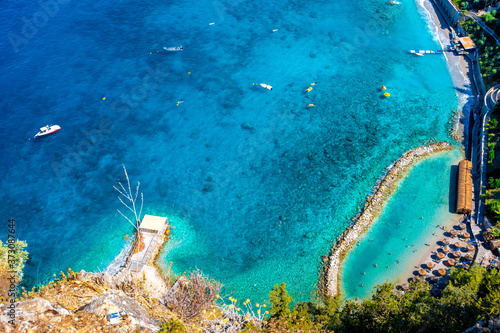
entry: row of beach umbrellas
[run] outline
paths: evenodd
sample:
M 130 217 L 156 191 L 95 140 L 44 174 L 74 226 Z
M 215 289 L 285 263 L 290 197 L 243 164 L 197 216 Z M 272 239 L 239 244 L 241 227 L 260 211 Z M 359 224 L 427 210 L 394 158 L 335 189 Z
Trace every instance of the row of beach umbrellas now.
M 445 252 L 446 253 L 450 251 L 448 238 L 447 240 L 446 237 L 444 240 L 443 238 L 442 244 L 444 245 L 442 249 L 444 253 Z M 466 247 L 468 252 L 473 252 L 475 249 L 474 245 L 468 244 L 464 247 Z M 463 244 L 460 242 L 456 242 L 453 244 L 455 248 L 460 249 L 462 248 Z

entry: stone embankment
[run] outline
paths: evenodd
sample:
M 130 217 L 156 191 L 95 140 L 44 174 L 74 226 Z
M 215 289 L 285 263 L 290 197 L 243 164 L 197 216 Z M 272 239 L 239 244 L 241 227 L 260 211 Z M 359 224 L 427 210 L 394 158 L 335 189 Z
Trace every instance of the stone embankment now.
M 353 218 L 354 223 L 342 234 L 338 238 L 332 250 L 327 262 L 325 281 L 325 291 L 327 296 L 335 296 L 338 294 L 339 280 L 339 271 L 341 262 L 346 253 L 351 247 L 357 239 L 370 225 L 381 210 L 384 204 L 386 197 L 392 193 L 397 187 L 397 182 L 404 174 L 408 172 L 408 167 L 418 159 L 436 152 L 452 149 L 452 145 L 446 142 L 439 142 L 408 151 L 389 167 L 387 173 L 374 189 L 373 194 L 368 197 L 362 212 Z

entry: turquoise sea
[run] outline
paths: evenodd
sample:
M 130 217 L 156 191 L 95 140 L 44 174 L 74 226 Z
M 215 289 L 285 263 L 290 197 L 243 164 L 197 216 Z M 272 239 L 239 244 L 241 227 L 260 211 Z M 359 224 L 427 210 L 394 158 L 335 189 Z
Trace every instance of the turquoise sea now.
M 274 284 L 284 282 L 297 300 L 309 299 L 314 293 L 323 254 L 327 254 L 337 236 L 350 224 L 386 167 L 407 150 L 434 141 L 447 140 L 448 121 L 460 100 L 442 56 L 413 57 L 405 52 L 409 49 L 439 49 L 421 9 L 414 1 L 405 1 L 399 6 L 388 6 L 385 1 L 229 1 L 85 1 L 56 0 L 45 2 L 3 1 L 0 24 L 0 102 L 1 116 L 0 215 L 6 226 L 0 229 L 0 239 L 7 239 L 7 218 L 16 217 L 16 237 L 28 241 L 30 256 L 24 283 L 28 286 L 49 281 L 53 274 L 68 268 L 91 271 L 104 270 L 125 245 L 124 237 L 134 230 L 116 211 L 122 207 L 112 186 L 124 180 L 123 163 L 133 183 L 140 181 L 145 213 L 167 216 L 175 228 L 162 260 L 178 274 L 197 267 L 240 297 L 264 300 Z M 58 124 L 63 129 L 54 135 L 34 140 L 33 135 L 45 124 Z M 163 53 L 162 46 L 184 46 L 183 52 Z M 391 96 L 384 99 L 380 86 L 385 85 Z M 272 84 L 272 92 L 253 83 Z M 305 92 L 314 82 L 313 91 Z

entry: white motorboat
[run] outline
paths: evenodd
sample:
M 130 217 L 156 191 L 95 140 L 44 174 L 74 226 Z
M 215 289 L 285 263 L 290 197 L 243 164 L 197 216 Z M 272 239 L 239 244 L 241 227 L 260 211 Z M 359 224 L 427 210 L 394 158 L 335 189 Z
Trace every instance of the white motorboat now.
M 37 137 L 48 135 L 56 132 L 60 130 L 61 129 L 60 126 L 56 125 L 47 125 L 41 128 L 40 127 L 40 132 L 39 132 L 34 136 Z
M 183 49 L 182 45 L 181 45 L 177 47 L 168 47 L 164 46 L 163 49 L 168 52 L 171 52 L 182 51 Z

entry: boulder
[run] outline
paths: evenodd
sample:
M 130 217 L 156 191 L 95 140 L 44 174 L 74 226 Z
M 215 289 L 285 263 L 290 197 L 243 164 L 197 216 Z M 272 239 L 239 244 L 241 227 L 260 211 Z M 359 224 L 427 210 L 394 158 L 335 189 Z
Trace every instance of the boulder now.
M 479 321 L 472 327 L 466 330 L 464 333 L 487 333 L 485 332 L 492 333 L 500 333 L 500 318 L 498 315 L 497 317 L 493 317 L 488 320 Z
M 137 331 L 137 329 L 149 331 L 155 331 L 159 330 L 158 323 L 150 317 L 146 309 L 139 304 L 136 300 L 128 296 L 122 290 L 107 290 L 96 299 L 81 308 L 78 311 L 95 314 L 99 317 L 105 317 L 113 313 L 122 313 L 127 321 L 129 321 L 129 327 L 136 327 L 132 329 Z
M 10 310 L 9 305 L 0 305 L 0 331 L 11 332 L 25 332 L 29 328 L 37 325 L 39 321 L 49 318 L 59 317 L 67 315 L 71 315 L 71 312 L 59 305 L 50 302 L 41 298 L 36 298 L 28 300 L 14 303 L 15 305 L 15 310 L 14 310 L 16 329 L 12 331 L 13 327 L 9 323 L 13 318 L 9 314 Z

